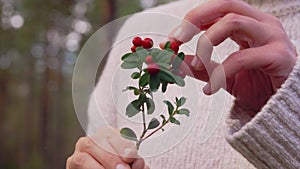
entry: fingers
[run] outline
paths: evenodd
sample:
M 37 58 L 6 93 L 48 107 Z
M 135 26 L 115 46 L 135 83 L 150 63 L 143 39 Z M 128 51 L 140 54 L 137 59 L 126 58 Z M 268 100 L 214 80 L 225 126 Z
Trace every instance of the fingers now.
M 86 137 L 80 138 L 76 144 L 75 149 L 74 155 L 68 159 L 67 165 L 67 169 L 72 169 L 69 167 L 76 168 L 85 169 L 85 167 L 92 168 L 87 166 L 94 164 L 93 165 L 95 168 L 100 167 L 107 169 L 131 169 L 130 164 L 131 164 L 137 168 L 145 168 L 145 163 L 143 159 L 137 155 L 137 151 L 135 145 L 131 142 L 121 137 L 118 131 L 110 127 L 106 127 L 98 130 L 98 132 L 91 137 L 93 138 Z M 87 162 L 90 164 L 85 164 Z
M 259 10 L 252 7 L 244 2 L 237 0 L 213 0 L 205 3 L 193 9 L 186 14 L 184 20 L 175 30 L 171 32 L 170 37 L 171 37 L 185 43 L 192 39 L 194 35 L 198 34 L 200 32 L 199 28 L 206 29 L 208 24 L 208 26 L 212 24 L 217 20 L 221 18 L 230 13 L 233 13 L 249 17 L 255 19 L 259 21 L 263 20 L 264 18 L 268 18 L 266 14 Z
M 220 88 L 223 88 L 230 92 L 230 88 L 227 88 L 228 80 L 230 81 L 233 76 L 237 73 L 243 70 L 255 69 L 258 68 L 267 66 L 270 62 L 270 57 L 272 56 L 265 54 L 269 51 L 267 46 L 262 46 L 262 47 L 243 49 L 245 50 L 238 51 L 233 53 L 227 58 L 225 60 L 222 64 L 218 65 L 211 74 L 209 83 L 203 88 L 204 93 L 208 95 L 216 93 Z
M 254 19 L 249 17 L 231 13 L 222 18 L 220 21 L 210 27 L 204 34 L 209 41 L 213 46 L 217 46 L 218 45 L 225 40 L 230 37 L 234 40 L 235 38 L 239 41 L 243 41 L 251 43 L 250 44 L 250 46 L 263 46 L 270 37 L 269 32 L 268 30 L 267 32 L 266 25 Z M 198 51 L 201 52 L 200 48 Z M 198 45 L 198 47 L 202 47 L 200 46 Z
M 107 139 L 108 141 L 108 142 L 116 152 L 119 156 L 120 154 L 121 159 L 126 162 L 129 163 L 133 162 L 137 157 L 137 150 L 134 144 L 131 142 L 123 138 L 118 135 L 113 135 L 115 136 L 112 136 Z
M 244 47 L 250 46 L 252 47 L 265 45 L 267 43 L 271 36 L 263 24 L 251 18 L 240 15 L 234 14 L 228 14 L 218 22 L 212 26 L 198 39 L 196 55 L 204 64 L 210 63 L 211 55 L 213 50 L 213 46 L 217 46 L 218 45 L 229 37 L 234 40 L 242 46 L 244 45 Z M 195 58 L 195 62 L 198 62 Z
M 67 169 L 104 169 L 103 166 L 102 166 L 89 155 L 86 153 L 74 153 L 69 159 L 68 157 L 67 164 Z
M 136 159 L 134 162 L 133 162 L 131 166 L 132 168 L 133 169 L 140 169 L 148 167 L 146 166 L 145 165 L 145 161 L 141 158 Z
M 180 68 L 183 72 L 189 76 L 197 79 L 203 81 L 208 82 L 209 80 L 209 72 L 213 72 L 211 71 L 216 68 L 219 64 L 213 61 L 204 66 L 200 60 L 200 64 L 193 65 L 195 64 L 193 64 L 194 59 L 198 57 L 191 55 L 186 55 L 183 63 Z
M 104 139 L 100 141 L 96 144 L 89 138 L 83 138 L 85 139 L 81 139 L 76 146 L 76 148 L 75 152 L 79 153 L 80 152 L 84 152 L 88 154 L 92 157 L 106 169 L 130 169 L 129 165 L 121 160 L 121 159 L 117 154 L 115 151 L 107 141 L 107 140 Z

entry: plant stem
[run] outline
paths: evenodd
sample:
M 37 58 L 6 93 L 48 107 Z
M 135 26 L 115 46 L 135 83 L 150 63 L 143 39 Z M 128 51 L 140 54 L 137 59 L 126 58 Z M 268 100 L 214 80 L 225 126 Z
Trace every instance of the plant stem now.
M 143 139 L 143 138 L 145 135 L 147 131 L 146 124 L 145 111 L 145 107 L 144 102 L 141 107 L 142 114 L 143 124 L 143 131 L 139 139 L 136 144 L 137 148 L 138 151 L 140 146 L 140 145 Z M 145 94 L 144 87 L 141 87 L 139 84 L 139 87 L 141 94 Z M 140 70 L 140 74 L 142 74 L 142 70 Z
M 157 132 L 162 129 L 165 125 L 169 123 L 171 118 L 175 115 L 178 110 L 178 108 L 177 106 L 175 110 L 170 117 L 169 116 L 168 120 L 163 123 L 162 124 L 161 126 L 149 134 L 145 137 L 144 137 L 146 133 L 147 129 L 145 132 L 145 129 L 142 135 L 137 143 L 137 150 L 139 150 L 139 147 L 141 143 Z
M 142 142 L 143 141 L 145 140 L 151 136 L 155 133 L 162 129 L 170 120 L 170 118 L 158 128 L 152 132 L 144 138 L 143 138 Z

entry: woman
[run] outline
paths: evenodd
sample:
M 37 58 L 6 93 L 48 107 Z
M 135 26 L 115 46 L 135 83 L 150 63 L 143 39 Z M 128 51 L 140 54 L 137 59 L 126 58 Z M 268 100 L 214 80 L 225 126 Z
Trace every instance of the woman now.
M 202 78 L 205 74 L 204 65 L 212 68 L 210 79 L 218 79 L 213 84 L 209 83 L 204 87 L 203 92 L 208 95 L 214 94 L 219 89 L 223 87 L 236 98 L 227 121 L 228 131 L 226 135 L 226 142 L 222 134 L 222 129 L 226 126 L 220 125 L 209 142 L 202 144 L 196 144 L 189 137 L 169 152 L 153 158 L 145 159 L 150 168 L 230 168 L 241 168 L 245 169 L 256 168 L 300 168 L 300 84 L 300 61 L 297 57 L 296 45 L 299 54 L 300 45 L 299 41 L 300 33 L 300 1 L 294 0 L 246 0 L 250 5 L 238 0 L 214 0 L 203 3 L 193 9 L 198 1 L 188 0 L 171 3 L 151 10 L 174 14 L 180 16 L 189 11 L 183 18 L 206 32 L 199 38 L 196 57 L 189 57 L 184 61 L 192 68 L 195 75 L 199 80 L 206 80 Z M 88 137 L 81 138 L 77 143 L 74 154 L 67 161 L 67 169 L 102 168 L 109 169 L 146 168 L 142 159 L 129 158 L 136 154 L 134 146 L 109 129 L 102 128 L 95 139 L 100 142 L 114 153 L 110 153 L 99 147 Z M 226 38 L 231 38 L 241 49 L 231 53 L 234 48 L 232 43 L 226 45 L 223 49 L 228 56 L 222 64 L 216 64 L 209 59 L 210 45 L 216 46 L 222 43 Z M 183 42 L 188 42 L 193 36 L 200 32 L 192 31 L 184 22 L 170 34 L 170 38 Z M 105 71 L 98 84 L 94 94 L 100 94 L 100 87 L 105 88 L 108 82 L 104 82 L 110 67 L 115 67 L 117 58 L 110 58 Z M 97 126 L 92 126 L 94 118 L 90 119 L 89 131 L 98 130 Z M 115 111 L 112 104 L 107 102 L 106 112 Z M 224 71 L 226 75 L 226 86 L 221 84 L 225 80 L 220 78 Z M 95 108 L 92 102 L 89 109 L 91 118 Z M 275 17 L 264 12 L 272 13 Z M 229 144 L 236 150 L 232 149 Z

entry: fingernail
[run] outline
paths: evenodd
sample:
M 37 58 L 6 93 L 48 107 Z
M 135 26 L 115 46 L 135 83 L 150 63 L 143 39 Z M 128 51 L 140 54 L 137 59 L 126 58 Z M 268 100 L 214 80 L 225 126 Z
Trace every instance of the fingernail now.
M 208 37 L 204 34 L 199 38 L 196 51 L 196 54 L 204 63 L 208 63 L 211 59 L 212 52 L 213 50 L 213 46 L 211 42 Z
M 116 167 L 116 169 L 127 169 L 127 167 L 126 167 L 122 164 L 118 164 Z
M 173 38 L 178 39 L 178 41 L 180 37 L 182 32 L 182 28 L 180 25 L 173 34 L 172 37 Z
M 199 58 L 196 57 L 198 56 L 195 56 L 192 61 L 191 64 L 194 69 L 200 71 L 204 69 L 204 65 L 203 64 L 199 59 Z
M 132 155 L 133 150 L 130 148 L 125 148 L 124 150 L 124 154 L 127 158 L 131 153 Z
M 208 84 L 203 88 L 203 92 L 207 95 L 211 95 L 211 88 L 209 84 Z

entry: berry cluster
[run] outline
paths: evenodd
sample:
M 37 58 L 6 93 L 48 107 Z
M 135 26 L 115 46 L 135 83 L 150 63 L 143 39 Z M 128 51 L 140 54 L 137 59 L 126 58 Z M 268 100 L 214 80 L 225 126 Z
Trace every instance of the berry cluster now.
M 143 40 L 139 37 L 135 37 L 132 42 L 134 46 L 131 47 L 131 51 L 134 52 L 136 52 L 136 48 L 138 47 L 142 47 L 146 49 L 149 49 L 153 47 L 153 40 L 150 38 L 146 38 Z
M 136 52 L 138 47 L 150 50 L 153 46 L 153 40 L 150 38 L 146 38 L 142 40 L 142 38 L 140 37 L 135 37 L 132 41 L 133 47 L 132 45 L 131 50 L 134 54 Z M 158 64 L 154 62 L 153 56 L 149 55 L 145 58 L 145 63 L 148 65 L 147 70 L 147 71 L 151 76 L 155 76 L 156 75 L 160 72 L 160 68 Z M 167 42 L 164 46 L 160 46 L 160 48 L 164 50 L 168 50 L 168 49 L 174 52 L 174 54 L 171 59 L 171 62 L 173 62 L 176 57 L 177 53 L 178 55 L 179 48 L 181 43 L 177 41 L 172 41 L 174 42 Z M 171 69 L 171 72 L 176 75 L 182 77 L 180 78 L 185 78 L 186 76 L 186 74 L 182 71 L 179 69 Z M 170 82 L 171 84 L 174 82 Z

